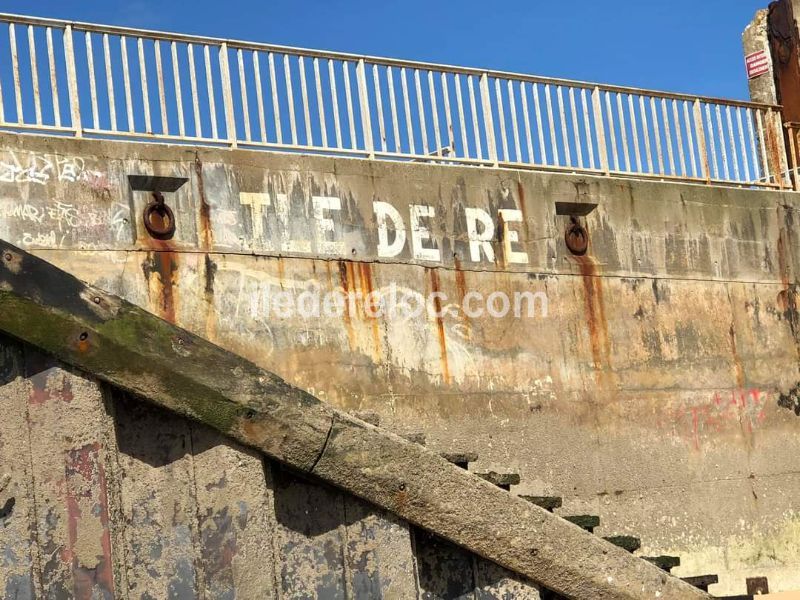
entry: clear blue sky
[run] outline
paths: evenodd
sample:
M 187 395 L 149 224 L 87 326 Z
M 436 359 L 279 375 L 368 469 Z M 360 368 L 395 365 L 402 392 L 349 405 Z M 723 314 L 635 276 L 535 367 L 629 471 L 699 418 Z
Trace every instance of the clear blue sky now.
M 93 1 L 89 0 L 4 0 L 0 5 L 1 11 L 215 36 L 489 68 L 731 98 L 747 98 L 740 34 L 757 9 L 767 6 L 769 0 L 574 0 L 566 2 L 536 0 L 510 1 L 460 0 L 456 2 L 429 0 L 223 0 L 126 0 Z

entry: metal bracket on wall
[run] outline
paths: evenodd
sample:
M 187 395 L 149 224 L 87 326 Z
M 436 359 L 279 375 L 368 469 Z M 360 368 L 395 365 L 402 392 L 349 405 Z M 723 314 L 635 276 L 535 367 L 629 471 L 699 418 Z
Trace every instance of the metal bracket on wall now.
M 152 238 L 162 240 L 170 239 L 175 235 L 176 225 L 174 214 L 171 208 L 166 204 L 163 193 L 173 193 L 180 189 L 189 179 L 182 177 L 155 176 L 149 175 L 128 175 L 129 183 L 133 191 L 140 191 L 151 192 L 153 198 L 145 207 L 143 211 L 143 221 L 145 228 Z

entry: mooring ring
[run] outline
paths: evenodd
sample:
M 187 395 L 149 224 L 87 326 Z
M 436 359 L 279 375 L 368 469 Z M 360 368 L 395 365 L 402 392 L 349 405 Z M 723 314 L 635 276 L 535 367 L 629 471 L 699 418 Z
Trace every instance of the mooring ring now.
M 145 227 L 148 232 L 153 238 L 162 240 L 171 239 L 175 232 L 176 226 L 174 214 L 170 207 L 161 200 L 155 199 L 146 205 L 143 212 L 143 219 Z
M 573 217 L 565 232 L 565 242 L 567 247 L 572 254 L 579 256 L 583 256 L 587 252 L 589 241 L 588 231 Z

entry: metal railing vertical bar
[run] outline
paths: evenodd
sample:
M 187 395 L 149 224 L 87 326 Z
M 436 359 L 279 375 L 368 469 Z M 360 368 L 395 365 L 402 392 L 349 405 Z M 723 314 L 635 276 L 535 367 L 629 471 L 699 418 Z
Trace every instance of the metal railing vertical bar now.
M 678 101 L 672 101 L 672 110 L 676 139 L 678 154 L 678 164 L 680 167 L 680 176 L 687 176 L 683 135 L 682 135 L 680 118 L 678 106 Z
M 715 109 L 717 128 L 719 147 L 721 152 L 724 176 L 725 180 L 730 178 L 730 172 L 729 168 L 728 155 L 723 127 L 721 112 L 720 106 L 716 106 Z
M 749 161 L 747 155 L 747 147 L 745 141 L 745 137 L 741 110 L 738 106 L 735 110 L 737 124 L 739 135 L 740 147 L 743 159 L 743 166 L 745 181 L 751 181 Z
M 365 62 L 363 59 L 358 62 L 356 70 L 358 88 L 359 92 L 359 107 L 361 115 L 364 145 L 369 157 L 374 159 L 375 151 L 374 139 L 372 129 L 371 115 L 366 78 L 366 69 Z
M 655 144 L 656 152 L 656 156 L 658 164 L 658 174 L 665 174 L 664 159 L 660 128 L 656 104 L 656 99 L 651 97 L 650 102 L 651 116 L 653 128 L 653 137 Z
M 467 77 L 467 85 L 469 94 L 470 110 L 473 124 L 474 140 L 476 150 L 476 154 L 475 158 L 479 159 L 483 158 L 481 139 L 479 131 L 477 108 L 474 87 L 474 77 L 471 75 Z
M 171 48 L 173 79 L 174 91 L 175 95 L 178 121 L 179 133 L 181 137 L 186 136 L 185 119 L 184 113 L 180 70 L 178 60 L 177 45 L 175 42 L 171 42 Z
M 585 166 L 582 142 L 580 135 L 580 131 L 577 106 L 575 96 L 575 88 L 570 88 L 568 92 L 573 134 L 577 158 L 577 166 L 584 168 Z
M 628 94 L 628 102 L 629 112 L 631 119 L 631 131 L 633 139 L 634 149 L 634 154 L 636 161 L 636 169 L 638 173 L 643 173 L 642 161 L 641 158 L 639 134 L 633 96 L 632 94 Z
M 338 100 L 338 96 L 334 63 L 333 59 L 327 59 L 330 91 L 331 97 L 332 98 L 335 135 L 337 148 L 343 148 L 343 144 Z
M 273 118 L 275 130 L 276 140 L 278 144 L 283 144 L 280 107 L 278 98 L 278 94 L 276 72 L 274 61 L 274 56 L 273 52 L 268 52 L 268 60 L 269 76 L 272 98 L 273 114 Z
M 52 31 L 52 27 L 46 27 L 46 39 L 48 59 L 48 65 L 50 80 L 52 106 L 55 126 L 60 127 L 62 126 L 60 106 L 57 69 L 56 64 Z M 2 116 L 0 116 L 0 121 L 3 121 Z
M 697 140 L 699 157 L 700 161 L 701 175 L 706 181 L 710 181 L 710 169 L 708 151 L 702 112 L 702 108 L 700 100 L 694 100 L 693 107 L 695 126 L 697 133 Z
M 691 167 L 692 177 L 698 177 L 697 164 L 695 150 L 694 133 L 692 127 L 692 122 L 690 118 L 689 107 L 689 102 L 684 100 L 683 104 L 684 122 L 687 134 L 687 138 L 690 161 L 689 163 Z
M 372 65 L 372 76 L 375 95 L 380 138 L 381 151 L 386 152 L 387 150 L 387 141 L 385 123 L 383 111 L 382 92 L 381 94 L 379 71 L 377 63 Z
M 440 156 L 442 155 L 442 144 L 439 119 L 439 113 L 436 93 L 434 81 L 433 71 L 428 70 L 428 78 L 429 96 L 431 108 L 434 133 L 435 150 L 433 154 Z
M 526 83 L 521 81 L 519 83 L 520 96 L 522 105 L 523 117 L 527 155 L 528 159 L 527 162 L 531 164 L 535 163 L 534 157 L 529 110 L 526 89 L 525 90 Z
M 616 98 L 616 105 L 621 137 L 623 156 L 625 167 L 625 171 L 630 172 L 632 171 L 631 164 L 630 151 L 628 141 L 627 127 L 625 119 L 625 115 L 623 105 L 622 94 L 617 91 Z
M 258 104 L 258 131 L 261 136 L 261 143 L 267 143 L 267 120 L 264 111 L 264 89 L 261 83 L 261 65 L 258 56 L 258 50 L 253 50 L 252 59 L 253 57 L 253 76 L 255 80 L 256 88 L 256 101 Z
M 34 37 L 34 29 L 32 25 L 28 25 L 27 29 L 30 66 L 36 124 L 42 126 L 42 110 L 40 94 L 38 67 L 35 38 Z
M 400 70 L 401 85 L 403 98 L 404 118 L 406 124 L 408 148 L 410 153 L 414 154 L 416 152 L 411 115 L 409 92 L 405 68 L 403 66 Z
M 248 142 L 252 141 L 252 137 L 251 128 L 247 86 L 245 76 L 245 70 L 243 53 L 240 47 L 236 52 L 237 58 L 238 74 L 239 84 L 245 139 Z
M 596 168 L 594 148 L 592 138 L 591 126 L 589 114 L 589 108 L 587 99 L 586 88 L 581 88 L 581 98 L 583 114 L 584 131 L 586 136 L 586 140 L 589 158 L 589 165 L 592 170 Z
M 726 106 L 726 118 L 728 130 L 731 155 L 732 157 L 734 177 L 737 181 L 740 180 L 740 172 L 738 154 L 735 139 L 735 135 L 731 112 L 731 106 Z
M 190 88 L 192 103 L 192 110 L 194 125 L 194 131 L 196 136 L 203 137 L 203 131 L 202 122 L 200 114 L 200 101 L 198 91 L 195 51 L 195 46 L 191 43 L 187 45 L 188 62 L 190 75 Z M 263 123 L 263 113 L 262 115 L 262 125 Z
M 566 115 L 562 86 L 558 86 L 556 89 L 556 93 L 561 133 L 564 151 L 565 162 L 566 166 L 572 166 L 572 161 L 569 137 L 568 135 Z
M 706 125 L 705 130 L 707 133 L 711 162 L 711 166 L 713 166 L 713 172 L 712 177 L 716 179 L 720 179 L 719 166 L 717 156 L 714 130 L 713 126 L 713 122 L 711 114 L 711 106 L 707 104 L 705 105 L 706 111 Z
M 210 47 L 206 44 L 203 52 L 205 67 L 207 92 L 209 105 L 212 135 L 214 140 L 219 140 L 219 136 L 214 85 L 212 67 L 212 63 L 210 53 Z M 141 68 L 144 69 L 143 63 Z
M 544 89 L 547 113 L 551 147 L 551 152 L 553 159 L 553 165 L 556 166 L 560 165 L 559 156 L 559 150 L 557 144 L 555 130 L 553 109 L 551 93 L 551 88 L 549 84 L 545 84 Z
M 124 36 L 120 36 L 120 51 L 122 63 L 123 78 L 124 96 L 126 109 L 127 127 L 127 131 L 132 134 L 135 130 L 134 111 L 131 86 L 129 59 L 127 49 L 127 38 Z
M 111 130 L 116 133 L 118 126 L 117 121 L 116 104 L 114 86 L 112 64 L 108 34 L 103 34 L 103 41 L 104 63 L 106 79 L 106 87 L 109 106 L 109 115 Z
M 502 158 L 503 162 L 508 162 L 510 159 L 508 142 L 506 129 L 505 125 L 506 121 L 504 106 L 501 89 L 500 80 L 496 78 L 495 81 L 495 92 L 498 111 L 499 122 L 498 125 L 500 130 L 502 149 L 503 153 Z M 489 105 L 491 105 L 491 100 L 489 100 Z
M 515 158 L 517 163 L 521 162 L 520 138 L 519 133 L 518 119 L 514 92 L 512 80 L 508 79 L 507 82 L 507 87 L 509 102 L 509 109 L 511 112 L 513 141 L 514 139 Z
M 760 111 L 756 111 L 757 125 L 758 127 L 759 139 L 763 141 L 760 145 L 763 176 L 768 183 L 772 176 L 769 162 L 767 154 L 766 141 L 767 138 L 765 132 L 762 114 Z
M 298 141 L 294 99 L 293 92 L 290 60 L 288 54 L 283 54 L 284 71 L 284 75 L 287 97 L 291 137 L 291 142 L 293 145 L 297 145 Z
M 459 128 L 462 140 L 462 157 L 466 158 L 470 156 L 467 138 L 467 129 L 465 117 L 460 76 L 457 72 L 454 77 L 454 82 L 456 91 L 456 95 L 459 123 Z
M 343 69 L 343 79 L 345 87 L 345 93 L 348 116 L 348 121 L 351 144 L 351 148 L 354 149 L 358 148 L 356 136 L 355 121 L 350 78 L 350 61 L 343 61 L 342 65 Z
M 414 84 L 415 88 L 418 114 L 423 152 L 424 155 L 429 155 L 429 148 L 426 123 L 426 119 L 419 72 L 419 69 L 414 69 Z
M 237 146 L 237 133 L 235 121 L 231 75 L 230 71 L 229 50 L 227 44 L 223 43 L 219 48 L 219 64 L 221 75 L 221 81 L 223 96 L 223 103 L 225 116 L 226 130 L 226 138 L 233 148 Z
M 95 73 L 95 70 L 91 32 L 85 32 L 85 37 L 87 64 L 89 76 L 92 116 L 93 129 L 99 129 L 99 116 L 97 92 Z
M 667 103 L 667 99 L 662 98 L 661 103 L 661 110 L 664 127 L 664 132 L 665 142 L 667 149 L 667 154 L 669 165 L 669 174 L 674 175 L 676 174 L 676 170 L 674 157 L 673 142 L 671 132 L 671 125 L 669 121 L 669 113 Z
M 605 105 L 608 122 L 608 128 L 612 153 L 612 157 L 614 162 L 614 170 L 619 171 L 620 169 L 619 156 L 617 145 L 616 131 L 613 112 L 612 109 L 611 94 L 607 92 L 604 94 L 605 98 Z
M 20 79 L 20 72 L 15 27 L 13 23 L 9 23 L 9 41 L 12 64 L 12 68 L 13 76 L 17 123 L 24 123 L 24 115 L 22 105 L 22 91 Z
M 313 62 L 314 80 L 317 99 L 319 124 L 323 148 L 328 148 L 327 125 L 326 126 L 325 108 L 323 104 L 322 91 L 322 82 L 319 67 L 319 61 L 318 57 L 314 57 Z
M 489 75 L 484 71 L 480 76 L 481 105 L 483 112 L 483 119 L 484 131 L 486 138 L 486 142 L 488 158 L 494 166 L 498 166 L 498 151 L 495 133 L 494 118 L 493 120 L 491 97 L 489 86 Z
M 607 143 L 606 138 L 605 127 L 602 109 L 602 103 L 600 97 L 601 93 L 599 87 L 595 86 L 591 93 L 594 112 L 594 118 L 595 134 L 597 141 L 599 164 L 601 170 L 606 174 L 610 174 Z
M 533 83 L 532 88 L 536 121 L 537 125 L 537 130 L 540 152 L 541 164 L 545 165 L 548 164 L 547 158 L 542 115 L 538 90 L 539 83 Z
M 78 90 L 76 63 L 74 53 L 74 47 L 73 30 L 71 25 L 67 25 L 64 32 L 63 41 L 68 84 L 68 94 L 71 111 L 70 112 L 71 125 L 75 132 L 76 137 L 83 137 L 82 124 L 82 119 L 80 109 L 80 98 Z
M 307 85 L 306 70 L 305 64 L 303 56 L 298 56 L 298 67 L 300 75 L 301 89 L 301 96 L 303 112 L 303 117 L 305 129 L 305 143 L 309 146 L 313 145 L 313 140 L 310 113 L 310 109 Z
M 653 159 L 652 148 L 650 138 L 645 101 L 643 96 L 639 96 L 639 102 L 640 114 L 642 122 L 642 129 L 644 141 L 645 152 L 647 163 L 648 173 L 655 174 Z
M 443 95 L 444 109 L 446 118 L 447 136 L 447 144 L 448 154 L 455 154 L 455 143 L 451 109 L 449 88 L 448 84 L 447 75 L 445 72 L 441 72 L 440 77 Z
M 390 65 L 387 69 L 387 81 L 390 104 L 390 109 L 394 146 L 395 152 L 401 152 L 401 142 L 398 117 L 397 106 L 394 84 L 392 67 Z
M 760 162 L 759 162 L 756 139 L 753 123 L 754 118 L 752 109 L 744 109 L 747 117 L 748 132 L 750 140 L 751 154 L 753 166 L 753 173 L 754 181 L 757 182 L 760 180 L 761 176 Z

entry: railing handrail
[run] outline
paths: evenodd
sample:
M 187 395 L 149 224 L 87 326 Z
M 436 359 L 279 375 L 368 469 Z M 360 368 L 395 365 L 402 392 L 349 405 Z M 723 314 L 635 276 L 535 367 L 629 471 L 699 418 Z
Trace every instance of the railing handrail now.
M 414 68 L 467 75 L 496 77 L 527 82 L 586 89 L 591 90 L 597 88 L 605 92 L 629 94 L 684 101 L 693 101 L 745 108 L 780 110 L 782 105 L 683 93 L 543 76 L 485 68 L 461 66 L 336 51 L 331 51 L 232 39 L 101 24 L 0 12 L 0 22 L 38 26 L 65 28 L 70 25 L 73 30 L 141 37 L 154 40 L 197 43 L 219 46 L 224 44 L 233 49 L 254 50 L 328 59 L 354 61 L 363 61 L 384 66 Z

